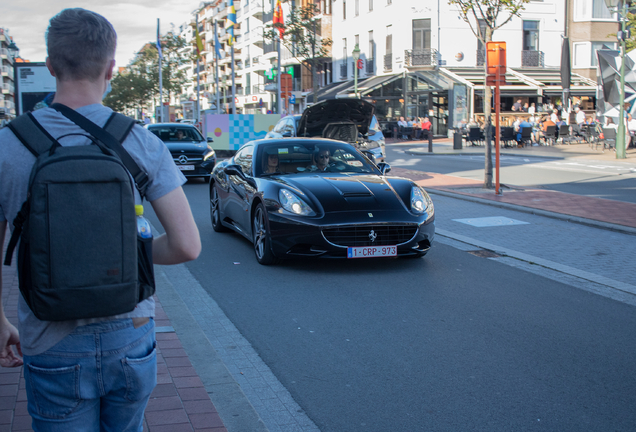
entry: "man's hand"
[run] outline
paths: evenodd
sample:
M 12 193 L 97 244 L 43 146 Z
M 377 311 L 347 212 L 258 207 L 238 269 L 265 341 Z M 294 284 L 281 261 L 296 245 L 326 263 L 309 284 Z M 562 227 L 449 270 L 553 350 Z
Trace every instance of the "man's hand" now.
M 18 331 L 6 318 L 2 317 L 0 320 L 0 366 L 5 367 L 17 367 L 22 365 L 23 363 Z M 17 350 L 17 355 L 12 346 L 15 345 Z

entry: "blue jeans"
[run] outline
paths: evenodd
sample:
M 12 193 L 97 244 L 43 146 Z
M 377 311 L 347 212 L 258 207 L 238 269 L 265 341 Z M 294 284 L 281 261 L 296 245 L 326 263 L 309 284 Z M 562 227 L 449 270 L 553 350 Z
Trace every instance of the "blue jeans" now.
M 28 403 L 28 411 L 33 420 L 32 426 L 35 431 L 58 432 L 86 431 L 91 432 L 141 432 L 144 412 L 150 395 L 156 384 L 156 345 L 153 318 L 145 324 L 135 329 L 131 319 L 103 322 L 79 327 L 48 351 L 36 356 L 24 356 L 24 370 Z

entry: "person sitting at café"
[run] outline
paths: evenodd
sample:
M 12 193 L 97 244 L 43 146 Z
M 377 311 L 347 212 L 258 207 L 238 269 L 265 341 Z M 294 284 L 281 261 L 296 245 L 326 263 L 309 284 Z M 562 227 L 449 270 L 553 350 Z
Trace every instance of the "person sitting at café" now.
M 528 128 L 532 129 L 532 124 L 527 121 L 527 120 L 523 119 L 520 117 L 518 117 L 518 122 L 519 120 L 518 127 L 514 130 L 518 133 L 516 135 L 516 140 L 518 144 L 518 147 L 523 147 L 522 138 L 522 129 L 524 128 Z
M 512 107 L 512 111 L 521 112 L 522 110 L 522 100 L 520 99 L 518 99 L 516 103 L 514 103 Z
M 552 136 L 546 136 L 547 128 L 551 126 L 555 126 L 556 128 L 556 125 L 551 119 L 546 116 L 547 117 L 544 117 L 541 123 L 541 136 L 543 137 L 544 141 L 544 142 L 548 140 L 552 140 L 556 137 L 554 135 Z
M 432 125 L 432 123 L 430 122 L 428 117 L 423 117 L 425 118 L 421 119 L 420 128 L 417 139 L 427 139 L 429 135 Z
M 635 143 L 636 129 L 636 119 L 633 118 L 631 114 L 627 113 L 627 130 L 629 133 L 629 142 L 627 142 L 626 147 L 627 148 L 632 147 L 636 147 Z
M 529 104 L 527 103 L 526 102 L 523 106 L 522 111 L 525 112 L 529 112 Z
M 398 122 L 398 126 L 403 127 L 407 127 L 408 125 L 403 116 L 401 116 Z
M 583 110 L 581 110 L 579 106 L 576 106 L 575 108 L 576 116 L 575 120 L 577 125 L 581 126 L 581 125 L 585 124 L 586 118 L 585 114 Z
M 535 103 L 532 103 L 529 107 L 527 111 L 528 113 L 532 115 L 535 114 L 536 110 Z

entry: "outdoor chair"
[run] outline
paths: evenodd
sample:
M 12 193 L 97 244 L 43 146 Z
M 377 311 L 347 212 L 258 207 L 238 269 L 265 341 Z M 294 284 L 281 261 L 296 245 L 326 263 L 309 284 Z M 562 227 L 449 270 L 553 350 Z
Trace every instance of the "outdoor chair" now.
M 545 145 L 553 145 L 555 141 L 557 129 L 556 126 L 547 126 L 545 131 L 543 135 Z
M 515 139 L 514 127 L 502 127 L 501 130 L 500 144 L 504 147 L 511 147 L 512 143 L 516 142 Z
M 558 135 L 556 140 L 561 139 L 562 144 L 568 143 L 569 144 L 572 139 L 570 135 L 569 125 L 560 125 L 558 131 Z
M 602 144 L 603 153 L 606 148 L 608 149 L 615 148 L 616 135 L 617 131 L 613 128 L 603 128 L 603 140 L 599 139 L 596 144 Z
M 528 142 L 531 146 L 532 144 L 532 127 L 522 127 L 521 130 L 521 144 L 525 147 Z
M 469 133 L 467 138 L 466 141 L 472 143 L 470 144 L 474 146 L 479 144 L 475 144 L 475 142 L 480 143 L 484 142 L 484 135 L 482 130 L 478 127 L 470 127 L 469 129 Z

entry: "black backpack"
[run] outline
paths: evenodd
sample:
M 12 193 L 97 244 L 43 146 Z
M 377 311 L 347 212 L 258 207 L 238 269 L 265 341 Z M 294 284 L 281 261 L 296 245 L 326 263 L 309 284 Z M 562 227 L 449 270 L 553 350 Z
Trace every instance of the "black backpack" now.
M 19 238 L 18 261 L 19 287 L 25 301 L 38 319 L 52 321 L 104 317 L 131 312 L 140 301 L 155 293 L 152 263 L 152 239 L 143 239 L 137 235 L 134 191 L 135 183 L 143 200 L 148 178 L 121 145 L 134 125 L 134 120 L 114 112 L 103 129 L 72 109 L 56 103 L 53 107 L 86 131 L 93 145 L 63 146 L 44 129 L 29 112 L 10 122 L 9 127 L 26 148 L 37 157 L 30 174 L 27 199 L 13 222 L 15 227 L 9 243 L 4 265 L 10 265 L 13 252 Z

